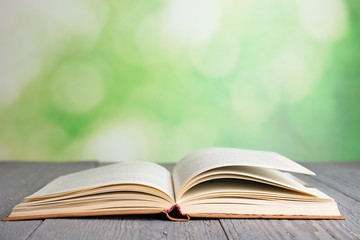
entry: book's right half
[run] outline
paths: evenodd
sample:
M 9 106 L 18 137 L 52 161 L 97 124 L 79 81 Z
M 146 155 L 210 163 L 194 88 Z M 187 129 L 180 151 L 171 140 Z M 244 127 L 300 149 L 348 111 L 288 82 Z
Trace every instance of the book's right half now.
M 293 161 L 276 153 L 259 151 L 225 148 L 212 148 L 196 151 L 183 158 L 175 167 L 173 173 L 174 188 L 176 195 L 176 202 L 183 213 L 193 217 L 209 217 L 267 218 L 273 218 L 330 219 L 343 219 L 334 200 L 326 194 L 294 177 L 290 172 L 314 175 L 314 173 Z

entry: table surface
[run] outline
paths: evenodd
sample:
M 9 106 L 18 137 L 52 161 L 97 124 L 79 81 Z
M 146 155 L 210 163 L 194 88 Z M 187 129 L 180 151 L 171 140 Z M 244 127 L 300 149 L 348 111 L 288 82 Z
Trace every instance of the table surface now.
M 303 163 L 304 166 L 314 171 L 318 176 L 310 176 L 296 175 L 301 179 L 321 190 L 336 200 L 342 214 L 346 216 L 346 220 L 272 220 L 250 219 L 193 219 L 188 222 L 172 222 L 158 216 L 121 216 L 74 218 L 52 219 L 6 222 L 0 221 L 0 239 L 146 239 L 283 239 L 360 239 L 360 162 L 343 162 L 341 163 Z M 9 214 L 14 206 L 19 203 L 27 196 L 41 188 L 56 177 L 66 174 L 107 164 L 95 162 L 86 162 L 49 163 L 41 162 L 0 162 L 0 215 L 1 219 Z M 164 164 L 168 169 L 172 169 L 173 164 Z

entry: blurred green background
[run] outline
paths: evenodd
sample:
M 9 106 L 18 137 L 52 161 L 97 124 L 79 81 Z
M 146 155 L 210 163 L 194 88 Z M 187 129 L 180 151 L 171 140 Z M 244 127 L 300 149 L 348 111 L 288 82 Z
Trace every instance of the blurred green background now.
M 106 161 L 139 160 L 162 162 L 174 162 L 190 152 L 203 147 L 221 146 L 276 151 L 297 161 L 343 161 L 360 160 L 360 0 L 300 0 L 296 1 L 274 0 L 159 0 L 81 1 L 75 0 L 53 1 L 7 1 L 1 1 L 0 17 L 0 160 L 28 160 L 63 161 L 97 159 Z

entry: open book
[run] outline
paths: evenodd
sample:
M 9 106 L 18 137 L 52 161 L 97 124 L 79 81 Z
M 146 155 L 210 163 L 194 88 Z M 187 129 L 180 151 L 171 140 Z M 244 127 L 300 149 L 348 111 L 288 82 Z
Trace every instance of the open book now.
M 152 214 L 165 213 L 168 218 L 174 220 L 187 220 L 191 217 L 230 218 L 258 218 L 343 219 L 334 200 L 325 194 L 294 177 L 290 172 L 315 175 L 313 172 L 277 153 L 227 148 L 209 148 L 196 151 L 186 156 L 176 164 L 172 174 L 165 168 L 157 164 L 149 162 L 124 162 L 74 173 L 57 178 L 35 193 L 25 198 L 23 202 L 15 206 L 9 216 L 3 220 L 17 220 L 85 216 L 143 214 Z

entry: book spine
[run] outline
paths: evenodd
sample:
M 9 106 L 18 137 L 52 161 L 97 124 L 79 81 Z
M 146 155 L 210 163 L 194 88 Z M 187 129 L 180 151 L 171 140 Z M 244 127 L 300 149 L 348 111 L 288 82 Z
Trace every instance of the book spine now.
M 174 204 L 170 209 L 164 209 L 163 211 L 166 215 L 168 219 L 175 221 L 186 221 L 190 220 L 190 217 L 186 214 L 182 212 L 180 206 L 178 204 Z

